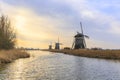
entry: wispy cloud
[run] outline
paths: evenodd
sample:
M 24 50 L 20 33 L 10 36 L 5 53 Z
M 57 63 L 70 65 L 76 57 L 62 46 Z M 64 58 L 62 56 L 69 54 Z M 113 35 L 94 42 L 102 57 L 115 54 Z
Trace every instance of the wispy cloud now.
M 67 28 L 66 24 L 68 24 L 65 20 L 60 17 L 52 17 L 48 15 L 48 16 L 39 15 L 35 13 L 31 10 L 27 8 L 16 7 L 12 5 L 6 4 L 8 3 L 1 2 L 2 11 L 4 14 L 9 16 L 11 20 L 17 31 L 18 37 L 17 35 L 18 41 L 18 46 L 33 47 L 48 47 L 48 45 L 50 42 L 54 42 L 53 43 L 57 41 L 58 36 L 61 37 L 61 35 L 65 34 L 66 30 L 62 29 L 65 28 Z M 65 25 L 66 27 L 63 26 Z M 67 36 L 62 36 L 65 37 Z M 40 45 L 43 44 L 45 45 Z M 36 46 L 33 46 L 34 45 Z

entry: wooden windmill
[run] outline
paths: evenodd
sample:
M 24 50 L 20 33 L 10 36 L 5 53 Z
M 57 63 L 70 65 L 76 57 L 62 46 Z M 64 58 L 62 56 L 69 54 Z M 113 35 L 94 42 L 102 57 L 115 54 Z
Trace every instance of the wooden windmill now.
M 73 44 L 72 45 L 72 49 L 85 49 L 86 47 L 85 37 L 86 38 L 90 38 L 86 35 L 84 35 L 82 25 L 81 21 L 80 23 L 81 29 L 81 34 L 80 32 L 76 32 L 78 33 L 73 37 L 75 38 Z
M 52 48 L 52 42 L 49 46 L 49 50 L 53 49 Z
M 60 45 L 61 45 L 63 44 L 59 42 L 59 38 L 58 37 L 58 42 L 55 43 L 55 49 L 59 49 L 58 50 L 60 49 Z

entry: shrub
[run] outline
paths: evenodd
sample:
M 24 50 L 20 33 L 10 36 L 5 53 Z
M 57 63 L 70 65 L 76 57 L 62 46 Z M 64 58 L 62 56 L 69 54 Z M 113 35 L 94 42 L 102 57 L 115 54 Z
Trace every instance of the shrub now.
M 13 49 L 15 45 L 16 34 L 14 30 L 11 26 L 10 20 L 8 19 L 9 18 L 3 15 L 0 17 L 0 49 Z

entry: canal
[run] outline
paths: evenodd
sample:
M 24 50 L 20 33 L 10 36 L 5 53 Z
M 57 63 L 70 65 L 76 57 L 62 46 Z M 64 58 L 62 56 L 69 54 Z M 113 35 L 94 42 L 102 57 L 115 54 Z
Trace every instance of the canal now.
M 11 63 L 4 65 L 0 65 L 0 80 L 120 80 L 120 61 L 118 60 L 112 60 L 98 59 L 90 58 L 80 57 L 69 55 L 67 55 L 59 53 L 46 52 L 40 51 L 32 51 L 30 52 L 31 58 L 19 59 Z

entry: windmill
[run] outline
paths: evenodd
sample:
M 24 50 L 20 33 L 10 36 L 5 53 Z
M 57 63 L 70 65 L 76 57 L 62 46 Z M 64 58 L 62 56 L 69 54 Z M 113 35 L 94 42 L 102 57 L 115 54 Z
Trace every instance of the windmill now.
M 73 44 L 72 45 L 72 49 L 85 49 L 86 47 L 86 45 L 85 38 L 89 38 L 89 36 L 85 35 L 84 36 L 82 25 L 81 21 L 80 23 L 81 29 L 81 34 L 80 32 L 76 32 L 78 33 L 73 37 L 75 38 Z
M 61 45 L 63 44 L 59 42 L 59 36 L 58 38 L 58 42 L 55 43 L 55 49 L 59 49 L 58 50 L 60 49 L 60 45 Z
M 53 49 L 52 48 L 52 42 L 49 46 L 49 50 Z

